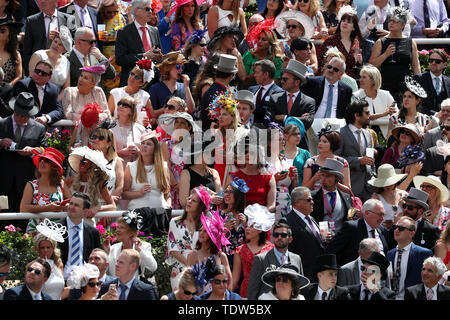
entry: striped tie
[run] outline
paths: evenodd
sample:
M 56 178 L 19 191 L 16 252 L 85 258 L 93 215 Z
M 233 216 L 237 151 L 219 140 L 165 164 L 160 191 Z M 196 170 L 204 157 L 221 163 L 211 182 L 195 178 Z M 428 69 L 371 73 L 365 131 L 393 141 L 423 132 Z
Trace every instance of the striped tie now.
M 72 237 L 71 253 L 71 257 L 70 261 L 71 265 L 76 266 L 81 265 L 81 257 L 80 252 L 81 254 L 80 238 L 79 234 L 80 228 L 79 226 L 74 226 L 73 229 L 74 233 Z

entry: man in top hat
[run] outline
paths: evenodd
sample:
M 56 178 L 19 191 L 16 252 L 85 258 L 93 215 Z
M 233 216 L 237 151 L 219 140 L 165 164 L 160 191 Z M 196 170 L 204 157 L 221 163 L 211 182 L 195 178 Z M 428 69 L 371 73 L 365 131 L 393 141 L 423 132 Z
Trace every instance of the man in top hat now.
M 351 300 L 347 288 L 338 286 L 336 285 L 339 268 L 336 261 L 336 256 L 333 254 L 326 254 L 317 257 L 315 265 L 317 272 L 318 283 L 312 283 L 302 289 L 301 288 L 301 293 L 305 298 L 307 300 Z
M 361 276 L 361 280 L 362 284 L 358 284 L 347 287 L 351 298 L 351 300 L 391 300 L 395 298 L 395 292 L 382 285 L 382 280 L 386 281 L 388 276 L 388 269 L 390 265 L 389 261 L 387 260 L 385 256 L 377 252 L 373 252 L 368 259 L 362 259 L 363 265 L 361 268 L 362 271 Z
M 236 64 L 238 59 L 234 56 L 226 54 L 220 54 L 218 64 L 213 67 L 216 69 L 216 74 L 214 82 L 210 87 L 204 94 L 201 99 L 200 106 L 200 110 L 202 122 L 202 128 L 203 132 L 211 128 L 212 121 L 208 113 L 208 108 L 210 104 L 215 98 L 218 95 L 230 90 L 230 83 L 238 71 L 237 65 Z
M 315 119 L 326 118 L 344 118 L 345 110 L 348 104 L 350 103 L 352 95 L 352 88 L 340 80 L 345 72 L 346 62 L 339 57 L 333 57 L 330 61 L 325 72 L 325 76 L 309 77 L 307 82 L 301 86 L 301 91 L 308 96 L 314 97 L 316 108 L 314 117 Z
M 31 158 L 33 147 L 46 146 L 45 131 L 45 126 L 32 119 L 39 111 L 32 94 L 28 92 L 22 92 L 16 97 L 14 105 L 14 113 L 0 121 L 0 176 L 2 181 L 0 184 L 0 195 L 4 195 L 8 196 L 9 208 L 8 212 L 19 212 L 20 203 L 26 182 L 35 179 L 35 166 Z M 25 220 L 14 221 L 14 225 L 21 227 L 24 231 L 28 222 Z M 12 221 L 0 221 L 1 226 L 13 223 Z M 19 151 L 10 151 L 12 150 L 21 150 Z
M 408 287 L 421 283 L 421 272 L 423 261 L 434 253 L 431 250 L 415 245 L 412 241 L 415 234 L 416 227 L 415 222 L 412 218 L 406 216 L 402 216 L 393 227 L 394 231 L 394 237 L 398 244 L 397 247 L 391 250 L 386 254 L 393 267 L 393 275 L 391 288 L 397 293 L 396 300 L 403 300 L 404 296 L 404 290 Z
M 301 92 L 300 89 L 301 84 L 306 82 L 307 67 L 299 61 L 293 60 L 291 59 L 286 68 L 282 69 L 281 84 L 285 92 L 272 94 L 269 100 L 269 110 L 276 121 L 282 125 L 287 117 L 290 116 L 298 117 L 303 123 L 306 131 L 310 128 L 312 124 L 316 108 L 316 105 L 314 99 Z
M 403 208 L 403 215 L 411 218 L 415 221 L 416 227 L 416 231 L 412 241 L 416 245 L 433 250 L 436 242 L 440 236 L 440 232 L 438 227 L 433 225 L 423 218 L 424 213 L 429 210 L 429 206 L 427 202 L 429 195 L 423 191 L 412 187 L 409 192 L 407 197 L 402 198 L 404 202 L 402 206 Z M 389 238 L 391 239 L 390 248 L 394 248 L 398 245 L 393 235 L 395 230 L 391 229 Z
M 337 188 L 338 183 L 342 182 L 344 177 L 343 172 L 343 163 L 337 160 L 330 158 L 326 158 L 324 165 L 320 168 L 321 176 L 320 174 L 321 187 L 317 190 L 312 191 L 311 195 L 314 201 L 314 210 L 312 215 L 316 221 L 324 221 L 328 222 L 329 228 L 334 234 L 338 232 L 342 229 L 343 222 L 347 220 L 347 213 L 349 209 L 353 207 L 351 196 L 348 194 L 343 192 Z
M 240 121 L 241 125 L 249 129 L 253 125 L 254 119 L 254 113 L 255 109 L 254 96 L 252 92 L 248 90 L 240 90 L 237 94 L 236 100 L 238 103 L 237 109 L 239 113 Z

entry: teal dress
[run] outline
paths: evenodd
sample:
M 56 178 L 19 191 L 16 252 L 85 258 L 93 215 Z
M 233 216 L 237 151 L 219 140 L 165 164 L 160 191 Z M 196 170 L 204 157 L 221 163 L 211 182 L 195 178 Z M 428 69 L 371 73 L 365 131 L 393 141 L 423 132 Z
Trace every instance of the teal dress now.
M 253 64 L 258 61 L 259 61 L 259 58 L 254 55 L 251 51 L 247 51 L 243 56 L 243 63 L 245 67 L 247 75 L 250 75 L 254 73 L 253 68 Z M 281 76 L 281 70 L 283 66 L 283 59 L 281 58 L 276 57 L 274 61 L 268 57 L 265 58 L 268 59 L 272 61 L 275 65 L 276 70 L 275 74 L 274 79 L 279 79 Z M 252 81 L 248 86 L 249 87 L 256 85 L 257 85 L 256 81 Z
M 309 152 L 309 151 L 297 147 L 298 151 L 297 155 L 294 159 L 293 162 L 293 166 L 297 167 L 298 179 L 298 186 L 302 186 L 303 176 L 303 171 L 305 163 L 311 156 Z M 284 154 L 284 150 L 282 150 L 281 153 Z

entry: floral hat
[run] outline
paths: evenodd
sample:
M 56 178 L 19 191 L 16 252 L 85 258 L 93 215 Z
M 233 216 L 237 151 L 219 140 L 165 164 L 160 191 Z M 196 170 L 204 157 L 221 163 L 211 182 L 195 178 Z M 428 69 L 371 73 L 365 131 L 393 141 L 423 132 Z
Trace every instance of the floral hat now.
M 154 66 L 151 60 L 147 59 L 142 59 L 137 62 L 137 66 L 143 71 L 143 82 L 145 83 L 149 83 L 154 77 Z
M 338 21 L 340 21 L 344 15 L 357 16 L 357 10 L 351 6 L 349 5 L 345 5 L 339 9 L 339 12 L 337 17 Z
M 259 204 L 253 204 L 245 207 L 244 213 L 248 218 L 247 225 L 253 227 L 254 229 L 266 232 L 270 230 L 275 221 L 275 215 L 269 211 L 266 207 Z
M 251 48 L 255 48 L 259 35 L 264 31 L 268 31 L 273 32 L 272 30 L 276 29 L 279 24 L 278 20 L 275 24 L 275 18 L 271 17 L 260 22 L 252 28 L 249 31 L 246 37 L 246 39 Z
M 230 182 L 232 183 L 230 183 L 232 187 L 238 190 L 243 193 L 247 193 L 249 190 L 249 188 L 246 183 L 243 179 L 240 179 L 236 177 Z
M 202 213 L 200 218 L 204 227 L 213 243 L 214 243 L 220 252 L 222 252 L 222 247 L 226 247 L 228 245 L 232 243 L 228 240 L 231 234 L 229 230 L 224 227 L 225 221 L 220 215 L 218 210 L 214 211 L 210 218 Z
M 203 185 L 199 185 L 201 186 L 194 188 L 194 189 L 201 200 L 204 204 L 206 208 L 206 211 L 208 211 L 210 207 L 210 204 L 211 198 L 209 193 Z
M 423 161 L 425 158 L 425 153 L 423 152 L 421 147 L 417 145 L 410 145 L 406 147 L 405 147 L 401 155 L 397 161 L 396 165 L 398 168 L 402 168 L 407 166 L 408 165 L 419 162 Z
M 207 284 L 207 281 L 213 277 L 213 273 L 216 265 L 215 256 L 212 256 L 208 257 L 205 263 L 197 264 L 191 267 L 194 275 L 194 280 L 197 288 L 199 288 L 201 292 Z
M 229 90 L 216 96 L 210 104 L 208 108 L 209 112 L 208 113 L 211 119 L 217 119 L 220 113 L 221 108 L 225 108 L 230 114 L 236 114 L 238 102 L 234 99 L 232 94 Z
M 65 158 L 65 156 L 58 150 L 54 148 L 50 147 L 49 147 L 44 150 L 41 148 L 35 148 L 31 151 L 34 155 L 32 159 L 36 167 L 38 167 L 40 159 L 43 158 L 47 159 L 51 161 L 58 167 L 61 174 L 63 174 L 63 169 L 62 165 Z
M 191 35 L 189 39 L 189 43 L 194 44 L 200 43 L 203 38 L 204 38 L 206 33 L 209 30 L 207 29 L 202 30 L 200 29 L 196 29 Z
M 423 99 L 427 98 L 427 93 L 419 83 L 410 76 L 405 76 L 405 84 L 407 88 L 407 89 L 417 96 Z
M 144 218 L 139 211 L 138 213 L 134 210 L 130 211 L 127 211 L 122 214 L 122 217 L 125 222 L 128 226 L 134 230 L 141 230 L 144 225 Z
M 81 160 L 86 159 L 90 161 L 96 165 L 99 169 L 107 175 L 108 179 L 112 177 L 112 171 L 108 166 L 108 162 L 105 158 L 102 152 L 98 150 L 93 150 L 86 146 L 74 148 L 68 157 L 68 161 L 71 168 L 77 173 L 79 172 L 79 168 Z
M 62 243 L 64 242 L 64 235 L 68 236 L 67 229 L 67 227 L 62 225 L 63 224 L 57 223 L 52 221 L 47 218 L 46 217 L 43 221 L 36 226 L 36 230 L 44 236 L 48 238 L 57 242 Z

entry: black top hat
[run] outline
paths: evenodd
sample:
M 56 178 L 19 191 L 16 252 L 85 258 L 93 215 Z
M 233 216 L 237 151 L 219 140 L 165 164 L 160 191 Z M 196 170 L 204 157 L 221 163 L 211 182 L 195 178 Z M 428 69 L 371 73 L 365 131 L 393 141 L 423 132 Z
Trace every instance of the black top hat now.
M 10 108 L 14 110 L 14 112 L 19 114 L 23 116 L 31 116 L 29 117 L 36 115 L 39 111 L 39 107 L 35 102 L 34 98 L 32 94 L 28 92 L 21 92 L 17 97 L 10 100 L 9 103 Z
M 316 272 L 320 272 L 326 270 L 339 270 L 337 263 L 336 255 L 334 254 L 324 254 L 326 255 L 321 255 L 316 257 L 316 264 L 315 262 L 316 268 Z
M 385 279 L 387 276 L 387 270 L 390 265 L 390 263 L 388 259 L 383 255 L 378 252 L 374 251 L 369 257 L 370 258 L 364 259 L 362 257 L 361 261 L 364 263 L 368 263 L 372 265 L 375 265 L 379 267 L 382 274 L 382 279 Z

